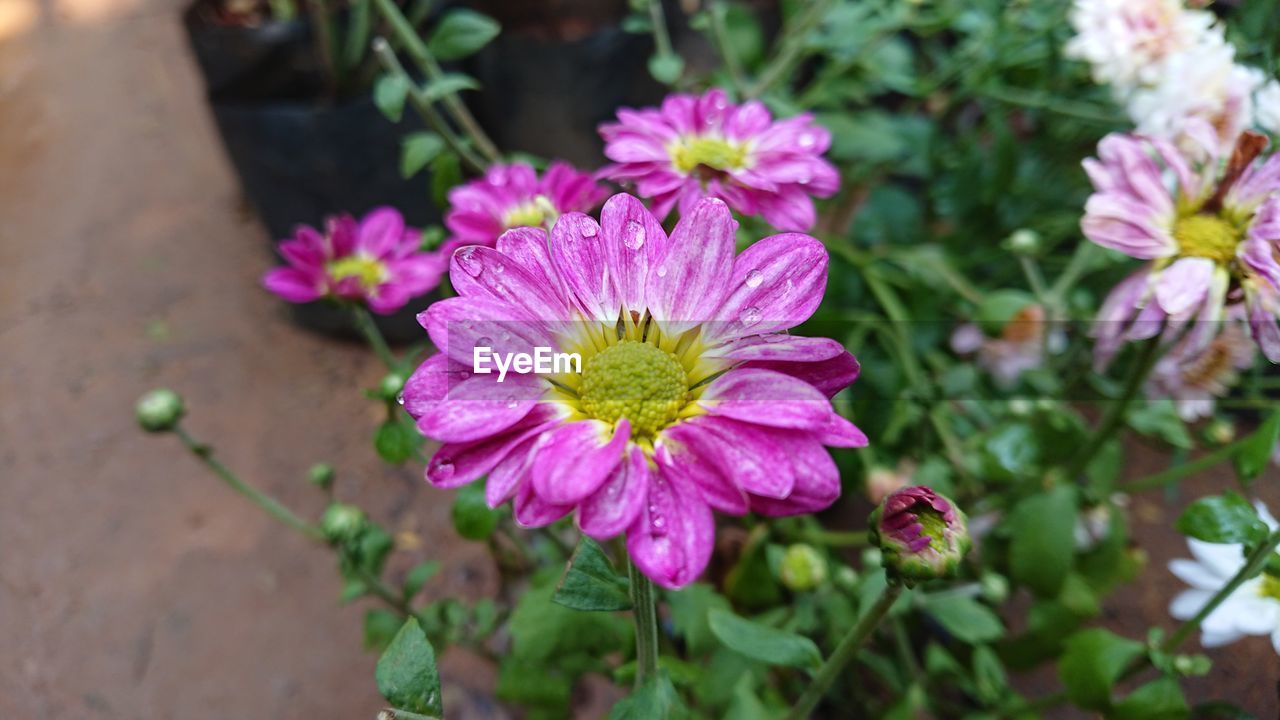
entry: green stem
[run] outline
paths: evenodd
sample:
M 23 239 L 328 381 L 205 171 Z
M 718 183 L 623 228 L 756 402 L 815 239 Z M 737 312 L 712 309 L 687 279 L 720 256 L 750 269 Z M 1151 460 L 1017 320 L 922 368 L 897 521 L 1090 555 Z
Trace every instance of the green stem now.
M 651 678 L 656 677 L 658 653 L 658 632 L 655 591 L 651 580 L 635 566 L 634 562 L 629 562 L 630 591 L 636 628 L 637 669 L 635 679 L 635 688 L 640 688 Z
M 1033 259 L 1024 255 L 1019 255 L 1018 260 L 1026 278 L 1029 286 L 1038 301 L 1042 303 L 1046 302 L 1048 298 L 1048 289 L 1041 273 L 1039 267 Z
M 1118 489 L 1127 493 L 1135 493 L 1175 483 L 1184 478 L 1207 469 L 1232 458 L 1251 443 L 1252 436 L 1247 436 L 1216 449 L 1194 460 L 1122 485 Z
M 744 94 L 744 99 L 756 98 L 763 94 L 781 79 L 789 75 L 794 64 L 800 60 L 805 49 L 805 45 L 802 41 L 804 36 L 825 16 L 829 0 L 814 0 L 808 7 L 806 12 L 793 24 L 786 28 L 784 37 L 779 41 L 779 51 L 754 84 L 748 88 Z
M 708 9 L 713 41 L 724 63 L 732 86 L 736 94 L 740 97 L 744 95 L 746 87 L 741 64 L 729 41 L 727 29 L 725 23 L 725 15 L 728 7 L 722 2 L 714 2 Z
M 1002 103 L 1047 111 L 1089 122 L 1108 125 L 1117 125 L 1121 117 L 1117 114 L 1107 112 L 1104 108 L 1084 103 L 1063 100 L 1059 97 L 1031 92 L 1016 88 L 983 88 L 979 94 Z
M 208 467 L 230 487 L 249 499 L 275 518 L 311 539 L 322 540 L 324 535 L 318 527 L 305 521 L 277 500 L 241 479 L 213 456 L 211 448 L 195 440 L 182 426 L 178 425 L 173 430 L 190 452 Z
M 379 62 L 387 72 L 404 78 L 410 85 L 408 99 L 422 118 L 445 142 L 453 152 L 457 154 L 466 165 L 476 172 L 483 172 L 487 164 L 473 152 L 461 139 L 409 75 L 400 62 L 392 46 L 386 39 L 380 37 L 373 40 L 373 51 Z
M 908 382 L 913 388 L 922 389 L 925 384 L 925 376 L 913 349 L 906 327 L 910 319 L 905 307 L 889 285 L 873 266 L 862 266 L 862 276 L 869 289 L 892 322 L 892 327 L 904 371 L 907 377 Z
M 352 312 L 353 321 L 357 328 L 389 371 L 394 371 L 398 368 L 399 364 L 376 325 L 372 316 L 366 308 L 360 305 L 352 305 Z
M 890 584 L 876 602 L 859 620 L 844 638 L 840 642 L 832 654 L 819 669 L 812 682 L 806 689 L 787 716 L 785 720 L 807 720 L 814 709 L 844 669 L 853 659 L 857 651 L 886 615 L 896 600 L 901 591 L 901 585 Z
M 668 56 L 673 54 L 673 49 L 662 6 L 661 0 L 650 0 L 648 6 L 656 52 L 660 56 Z
M 437 61 L 393 0 L 375 0 L 379 11 L 398 39 L 430 82 L 441 80 L 444 74 Z M 495 145 L 479 125 L 454 91 L 443 96 L 442 101 L 450 116 L 473 142 L 480 153 L 489 164 L 501 159 Z
M 1073 481 L 1078 478 L 1099 450 L 1123 424 L 1129 408 L 1138 395 L 1147 377 L 1158 359 L 1162 333 L 1158 333 L 1142 345 L 1132 367 L 1121 396 L 1109 406 L 1095 432 L 1081 449 L 1074 454 L 1074 459 L 1068 467 L 1067 477 Z
M 1091 263 L 1096 246 L 1087 242 L 1078 245 L 1070 260 L 1049 291 L 1049 295 L 1057 305 L 1064 304 L 1066 296 L 1088 269 Z

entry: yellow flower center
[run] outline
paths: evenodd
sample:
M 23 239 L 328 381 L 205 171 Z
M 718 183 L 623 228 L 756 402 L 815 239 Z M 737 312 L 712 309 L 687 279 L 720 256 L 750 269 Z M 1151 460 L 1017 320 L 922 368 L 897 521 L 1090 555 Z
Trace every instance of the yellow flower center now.
M 677 141 L 668 148 L 674 167 L 683 174 L 689 174 L 701 166 L 717 171 L 739 170 L 745 166 L 747 153 L 745 145 L 732 143 L 726 140 L 709 137 L 689 137 Z
M 917 513 L 917 520 L 922 526 L 922 534 L 930 538 L 930 548 L 938 552 L 943 552 L 947 551 L 946 534 L 946 523 L 943 515 L 931 507 L 926 507 Z
M 1263 597 L 1280 600 L 1280 577 L 1273 575 L 1268 572 L 1264 572 L 1261 577 L 1261 582 L 1258 587 L 1258 594 Z
M 1225 264 L 1233 260 L 1242 235 L 1236 227 L 1220 217 L 1213 215 L 1196 214 L 1181 218 L 1176 222 L 1173 233 L 1182 256 L 1201 257 L 1211 259 L 1218 263 Z
M 367 256 L 353 255 L 332 261 L 326 266 L 327 273 L 334 282 L 351 277 L 356 277 L 364 289 L 372 289 L 378 286 L 386 276 L 386 266 L 379 260 Z
M 624 417 L 630 422 L 633 436 L 652 436 L 675 420 L 689 400 L 689 379 L 684 367 L 674 355 L 646 341 L 623 340 L 586 359 L 583 367 L 579 392 L 581 410 L 589 416 L 611 424 Z
M 555 222 L 558 217 L 558 213 L 548 197 L 542 195 L 537 195 L 531 200 L 514 207 L 505 213 L 502 221 L 505 228 L 528 227 L 538 227 Z

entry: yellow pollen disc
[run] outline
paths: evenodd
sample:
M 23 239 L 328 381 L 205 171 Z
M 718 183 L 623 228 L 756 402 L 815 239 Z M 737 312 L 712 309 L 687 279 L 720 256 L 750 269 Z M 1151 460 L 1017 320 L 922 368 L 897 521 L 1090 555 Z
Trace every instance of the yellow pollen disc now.
M 581 408 L 588 416 L 609 423 L 625 418 L 630 422 L 633 437 L 652 436 L 673 422 L 687 403 L 689 395 L 689 385 L 686 371 L 674 355 L 646 342 L 624 340 L 603 350 L 584 361 L 579 392 Z
M 1280 600 L 1280 578 L 1277 577 L 1267 572 L 1264 572 L 1258 589 L 1259 596 Z
M 384 264 L 378 260 L 366 256 L 352 255 L 329 263 L 326 269 L 329 276 L 336 281 L 356 276 L 363 288 L 371 289 L 380 284 L 384 278 L 386 270 Z
M 1241 233 L 1230 223 L 1217 216 L 1196 214 L 1181 218 L 1175 223 L 1174 236 L 1179 246 L 1180 255 L 1185 256 L 1208 258 L 1224 265 L 1236 257 L 1236 251 L 1241 239 Z
M 747 152 L 745 146 L 720 139 L 708 137 L 692 137 L 680 140 L 672 144 L 668 150 L 675 168 L 681 173 L 688 174 L 702 166 L 718 171 L 725 171 L 741 169 L 745 166 Z
M 558 213 L 548 198 L 542 195 L 537 195 L 533 199 L 512 208 L 503 216 L 503 224 L 506 229 L 521 227 L 540 227 L 547 223 L 553 223 L 558 217 Z

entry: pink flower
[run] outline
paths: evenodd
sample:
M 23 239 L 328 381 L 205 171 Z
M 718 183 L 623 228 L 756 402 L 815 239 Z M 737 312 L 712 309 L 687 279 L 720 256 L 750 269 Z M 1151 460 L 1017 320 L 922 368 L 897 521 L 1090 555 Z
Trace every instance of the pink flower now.
M 265 288 L 288 302 L 304 303 L 326 298 L 363 302 L 374 312 L 388 314 L 400 309 L 414 297 L 422 295 L 437 286 L 444 271 L 443 263 L 427 253 L 419 252 L 419 231 L 406 228 L 402 217 L 396 210 L 384 207 L 372 210 L 358 222 L 347 214 L 327 219 L 325 235 L 308 226 L 299 226 L 293 239 L 281 241 L 277 249 L 289 265 L 268 272 L 262 280 Z
M 1185 336 L 1159 360 L 1147 382 L 1146 393 L 1151 399 L 1173 399 L 1183 420 L 1192 421 L 1209 416 L 1213 413 L 1216 398 L 1226 395 L 1238 377 L 1238 372 L 1252 366 L 1256 355 L 1256 346 L 1250 339 L 1247 325 L 1243 321 L 1243 306 L 1237 305 L 1228 308 L 1229 320 L 1206 345 L 1194 333 Z
M 1266 140 L 1250 131 L 1243 134 L 1226 164 L 1219 162 L 1216 134 L 1207 123 L 1193 122 L 1188 134 L 1199 146 L 1189 153 L 1164 140 L 1112 133 L 1100 142 L 1098 159 L 1087 159 L 1084 165 L 1096 190 L 1087 203 L 1081 228 L 1088 240 L 1150 263 L 1116 287 L 1106 301 L 1099 316 L 1097 358 L 1104 365 L 1124 341 L 1148 338 L 1162 331 L 1180 332 L 1197 320 L 1200 345 L 1209 341 L 1230 306 L 1243 303 L 1255 340 L 1269 359 L 1280 363 L 1280 342 L 1275 297 L 1280 285 L 1280 155 L 1258 160 Z
M 840 179 L 833 166 L 820 157 L 830 146 L 830 134 L 807 114 L 775 122 L 763 104 L 754 100 L 738 105 L 731 104 L 722 90 L 713 88 L 701 96 L 669 95 L 659 108 L 618 110 L 618 122 L 603 124 L 599 129 L 606 142 L 605 155 L 615 163 L 604 170 L 606 177 L 633 185 L 640 196 L 652 199 L 655 213 L 662 219 L 678 204 L 681 215 L 688 213 L 701 197 L 719 197 L 743 215 L 759 215 L 779 230 L 804 231 L 815 223 L 815 210 L 810 196 L 827 197 L 836 192 Z
M 550 164 L 540 179 L 531 165 L 520 163 L 491 165 L 483 177 L 452 189 L 448 195 L 450 208 L 445 217 L 445 224 L 451 235 L 441 249 L 441 254 L 448 259 L 456 248 L 466 245 L 494 246 L 498 237 L 507 230 L 525 226 L 550 228 L 561 214 L 572 211 L 585 212 L 595 208 L 608 194 L 607 188 L 595 182 L 591 174 L 579 172 L 567 163 L 558 161 Z
M 998 385 L 1006 389 L 1013 387 L 1023 373 L 1041 367 L 1044 363 L 1046 350 L 1058 352 L 1065 340 L 1060 330 L 1050 331 L 1043 306 L 1033 304 L 1025 307 L 1006 323 L 998 336 L 989 336 L 976 323 L 967 323 L 958 327 L 951 337 L 951 347 L 957 354 L 975 354 L 978 365 L 991 374 Z
M 424 434 L 443 443 L 425 470 L 428 481 L 441 488 L 459 487 L 487 475 L 486 497 L 492 508 L 513 500 L 516 520 L 524 526 L 544 526 L 574 511 L 581 532 L 599 540 L 625 533 L 629 554 L 642 571 L 665 587 L 680 587 L 698 578 L 711 556 L 714 532 L 712 511 L 782 515 L 814 512 L 828 506 L 840 495 L 840 474 L 823 446 L 863 446 L 866 436 L 832 409 L 829 398 L 857 378 L 858 362 L 836 340 L 791 336 L 784 331 L 808 319 L 823 298 L 829 261 L 821 242 L 801 234 L 780 234 L 760 240 L 735 257 L 736 224 L 723 201 L 704 199 L 680 220 L 670 237 L 638 199 L 622 193 L 605 202 L 599 222 L 579 212 L 562 215 L 551 232 L 522 227 L 500 236 L 495 248 L 466 246 L 453 255 L 450 276 L 459 296 L 432 304 L 419 318 L 441 352 L 427 360 L 407 382 L 404 405 Z M 536 355 L 538 347 L 557 353 L 578 353 L 580 363 L 507 374 L 504 380 L 475 361 L 482 346 L 497 356 Z

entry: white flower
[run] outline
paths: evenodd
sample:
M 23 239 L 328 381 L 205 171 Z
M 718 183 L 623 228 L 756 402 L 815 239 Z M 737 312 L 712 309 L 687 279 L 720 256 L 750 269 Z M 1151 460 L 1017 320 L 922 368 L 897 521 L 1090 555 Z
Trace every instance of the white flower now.
M 1222 43 L 1222 31 L 1208 11 L 1186 9 L 1180 0 L 1075 0 L 1068 18 L 1078 34 L 1065 46 L 1067 56 L 1090 62 L 1095 82 L 1111 85 L 1122 98 L 1136 87 L 1157 82 L 1162 75 L 1161 67 L 1168 56 L 1204 44 Z
M 1201 644 L 1206 647 L 1217 647 L 1233 642 L 1247 635 L 1269 635 L 1276 650 L 1280 654 L 1280 579 L 1264 574 L 1245 582 L 1226 598 L 1201 624 Z M 1168 564 L 1171 572 L 1192 587 L 1176 596 L 1169 608 L 1173 617 L 1184 621 L 1196 615 L 1208 602 L 1245 564 L 1245 551 L 1241 544 L 1214 544 L 1188 538 L 1188 544 L 1195 559 L 1175 559 Z M 1273 531 L 1278 523 L 1262 503 L 1255 503 L 1261 518 Z
M 1257 125 L 1264 130 L 1274 135 L 1280 133 L 1280 83 L 1273 79 L 1267 82 L 1255 95 L 1255 112 Z

